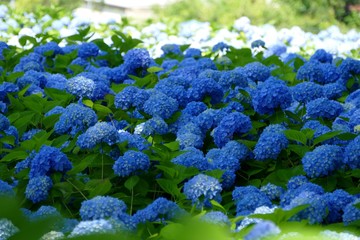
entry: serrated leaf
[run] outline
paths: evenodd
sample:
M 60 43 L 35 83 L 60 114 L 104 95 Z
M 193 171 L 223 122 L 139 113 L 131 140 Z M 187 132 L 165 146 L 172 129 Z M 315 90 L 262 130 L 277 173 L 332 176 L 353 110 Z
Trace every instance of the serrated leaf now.
M 307 138 L 305 134 L 300 131 L 295 130 L 291 129 L 287 129 L 289 130 L 284 130 L 283 132 L 287 138 L 287 139 L 302 143 L 304 145 L 308 144 L 307 143 Z
M 138 176 L 134 175 L 135 176 L 132 176 L 125 181 L 124 185 L 128 190 L 132 190 L 139 182 L 140 178 Z
M 93 107 L 93 109 L 97 111 L 98 112 L 100 112 L 106 114 L 111 114 L 113 113 L 111 109 L 107 107 L 100 104 L 94 104 Z

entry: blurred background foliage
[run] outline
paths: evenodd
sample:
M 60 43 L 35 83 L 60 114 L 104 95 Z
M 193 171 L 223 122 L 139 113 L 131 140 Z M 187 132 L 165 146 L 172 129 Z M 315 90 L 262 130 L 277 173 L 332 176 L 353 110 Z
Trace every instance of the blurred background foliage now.
M 230 26 L 235 20 L 243 15 L 249 17 L 254 25 L 270 23 L 278 27 L 285 27 L 289 28 L 296 25 L 308 31 L 316 32 L 329 26 L 336 24 L 344 31 L 354 28 L 360 29 L 360 12 L 353 9 L 360 6 L 360 0 L 261 0 L 180 0 L 164 8 L 159 7 L 155 7 L 154 10 L 159 19 L 175 19 L 179 21 L 194 19 Z
M 257 25 L 269 23 L 279 27 L 287 27 L 298 26 L 307 31 L 315 32 L 333 25 L 338 25 L 343 32 L 353 28 L 360 30 L 360 0 L 261 0 L 178 0 L 164 7 L 156 6 L 152 9 L 154 12 L 154 18 L 150 21 L 180 22 L 193 19 L 210 22 L 216 26 L 231 26 L 235 20 L 243 16 L 248 16 L 251 20 L 252 24 Z M 40 8 L 52 6 L 61 7 L 62 12 L 69 13 L 76 8 L 86 4 L 85 0 L 0 0 L 0 3 L 14 3 L 16 11 L 36 12 Z M 104 3 L 104 0 L 92 0 L 98 3 Z

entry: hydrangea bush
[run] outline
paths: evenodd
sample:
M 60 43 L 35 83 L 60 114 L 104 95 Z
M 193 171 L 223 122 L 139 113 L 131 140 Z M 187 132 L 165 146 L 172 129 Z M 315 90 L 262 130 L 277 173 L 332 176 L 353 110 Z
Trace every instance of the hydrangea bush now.
M 147 49 L 140 47 L 141 41 L 117 31 L 109 44 L 101 38 L 90 39 L 91 29 L 82 27 L 75 35 L 65 38 L 43 34 L 36 37 L 21 38 L 25 48 L 1 42 L 2 50 L 0 61 L 0 178 L 0 203 L 8 206 L 0 209 L 0 238 L 37 239 L 90 238 L 94 235 L 111 237 L 124 236 L 128 239 L 179 239 L 189 233 L 188 239 L 199 239 L 207 234 L 215 239 L 303 238 L 315 234 L 319 240 L 340 237 L 351 239 L 358 233 L 360 215 L 359 203 L 360 163 L 359 133 L 360 129 L 360 61 L 352 58 L 342 58 L 320 48 L 309 58 L 291 54 L 279 56 L 265 51 L 266 41 L 248 43 L 252 48 L 238 48 L 223 42 L 214 45 L 211 51 L 176 44 L 164 45 L 161 57 L 156 57 Z

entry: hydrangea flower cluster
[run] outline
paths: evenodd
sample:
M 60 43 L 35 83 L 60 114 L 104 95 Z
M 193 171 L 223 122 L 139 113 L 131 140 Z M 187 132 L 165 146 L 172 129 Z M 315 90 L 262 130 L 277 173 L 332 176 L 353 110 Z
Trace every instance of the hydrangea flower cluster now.
M 56 133 L 61 134 L 69 134 L 73 136 L 80 132 L 84 131 L 91 126 L 95 125 L 97 121 L 97 116 L 95 112 L 91 109 L 85 106 L 78 104 L 73 103 L 68 105 L 65 109 L 60 117 L 58 122 L 56 122 L 54 128 Z
M 312 151 L 306 153 L 302 159 L 302 163 L 307 176 L 311 178 L 329 176 L 336 169 L 337 169 L 342 165 L 344 156 L 343 151 L 341 147 L 334 145 L 321 145 L 316 148 Z
M 81 218 L 83 221 L 90 220 L 96 220 L 112 218 L 117 219 L 121 219 L 124 215 L 127 207 L 123 201 L 109 196 L 97 196 L 97 197 L 81 202 L 80 213 Z
M 150 160 L 148 156 L 146 154 L 132 150 L 127 150 L 124 155 L 118 158 L 115 162 L 113 166 L 113 169 L 116 175 L 123 177 L 124 177 L 135 174 L 140 171 L 145 171 L 149 169 L 150 165 Z
M 212 177 L 203 174 L 199 174 L 192 178 L 184 184 L 184 188 L 183 190 L 186 197 L 193 202 L 196 206 L 200 207 L 205 206 L 211 206 L 210 200 L 214 200 L 221 203 L 221 194 L 222 188 L 218 180 Z
M 111 123 L 105 122 L 97 122 L 95 125 L 88 128 L 85 133 L 82 134 L 78 137 L 77 144 L 80 148 L 86 149 L 90 149 L 95 147 L 96 145 L 101 143 L 105 143 L 108 145 L 113 145 L 119 140 L 118 133 L 117 129 Z
M 277 108 L 285 109 L 291 105 L 292 99 L 290 88 L 286 86 L 285 82 L 281 80 L 271 77 L 264 82 L 258 84 L 257 88 L 252 97 L 252 103 L 255 110 L 257 112 L 260 114 L 272 114 Z

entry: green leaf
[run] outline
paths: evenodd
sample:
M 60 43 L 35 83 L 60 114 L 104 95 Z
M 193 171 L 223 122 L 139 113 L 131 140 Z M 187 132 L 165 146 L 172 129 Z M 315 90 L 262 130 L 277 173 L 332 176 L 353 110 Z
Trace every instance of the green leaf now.
M 162 189 L 166 192 L 170 194 L 174 197 L 177 198 L 181 198 L 182 196 L 182 195 L 177 185 L 173 180 L 163 179 L 156 179 L 156 181 Z
M 288 129 L 283 131 L 286 137 L 290 140 L 291 140 L 302 143 L 304 145 L 308 144 L 307 143 L 307 138 L 305 134 L 300 131 L 295 130 L 291 129 Z
M 214 200 L 210 200 L 210 204 L 211 203 L 213 207 L 215 207 L 219 209 L 223 212 L 226 213 L 227 212 L 225 208 L 220 204 L 216 201 Z
M 149 68 L 148 67 L 147 72 L 152 73 L 154 73 L 159 72 L 163 70 L 163 68 L 154 66 Z
M 290 144 L 289 146 L 288 144 L 288 149 L 293 152 L 295 152 L 301 159 L 309 150 L 310 152 L 310 148 L 307 146 L 298 145 L 294 144 Z
M 107 114 L 111 114 L 113 113 L 112 110 L 107 107 L 100 104 L 94 104 L 93 106 L 94 110 L 96 110 L 98 112 L 103 113 L 107 115 Z
M 89 106 L 87 107 L 93 108 L 94 104 L 93 101 L 90 100 L 90 99 L 86 99 L 82 101 L 84 105 Z
M 105 180 L 97 179 L 95 179 L 88 181 L 84 189 L 89 191 L 89 198 L 94 198 L 92 197 L 104 195 L 110 191 L 112 186 L 112 185 L 109 179 L 103 179 Z
M 91 154 L 82 159 L 76 164 L 74 164 L 74 167 L 70 170 L 68 172 L 69 175 L 72 175 L 78 173 L 82 171 L 86 168 L 93 163 L 93 161 L 99 157 L 99 154 Z
M 313 146 L 314 146 L 320 143 L 330 139 L 343 133 L 341 132 L 343 131 L 332 131 L 334 132 L 330 132 L 320 135 L 319 137 L 315 138 L 313 142 Z
M 182 224 L 176 223 L 171 223 L 163 227 L 160 231 L 160 235 L 161 239 L 172 240 L 180 239 L 179 238 L 179 236 L 183 235 L 184 227 Z
M 139 182 L 140 178 L 136 175 L 135 175 L 133 176 L 132 176 L 125 181 L 124 185 L 128 190 L 132 190 Z
M 3 162 L 9 162 L 17 160 L 22 160 L 28 157 L 28 152 L 21 150 L 14 150 L 8 154 L 1 159 L 0 161 Z
M 343 133 L 338 135 L 337 138 L 339 138 L 341 140 L 352 140 L 358 136 L 358 135 L 347 132 L 348 133 Z

